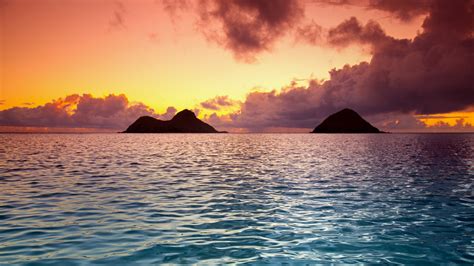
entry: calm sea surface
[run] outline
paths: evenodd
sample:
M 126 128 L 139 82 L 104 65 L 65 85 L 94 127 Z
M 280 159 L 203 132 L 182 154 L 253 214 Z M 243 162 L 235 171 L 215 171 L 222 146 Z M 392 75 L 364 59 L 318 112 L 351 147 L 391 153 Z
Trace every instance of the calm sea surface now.
M 139 265 L 166 263 L 188 264 L 249 263 L 273 264 L 288 263 L 378 263 L 429 264 L 452 263 L 473 265 L 474 258 L 474 134 L 391 134 L 369 135 L 259 134 L 166 134 L 162 135 L 88 134 L 28 135 L 2 134 L 0 141 L 0 265 L 88 265 L 92 264 Z

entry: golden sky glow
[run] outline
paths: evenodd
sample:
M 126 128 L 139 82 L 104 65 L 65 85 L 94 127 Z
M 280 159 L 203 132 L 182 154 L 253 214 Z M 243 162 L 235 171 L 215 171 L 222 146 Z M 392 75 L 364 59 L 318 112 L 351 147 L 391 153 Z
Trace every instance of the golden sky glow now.
M 11 1 L 3 10 L 3 47 L 1 99 L 6 101 L 2 109 L 27 103 L 42 104 L 56 98 L 75 93 L 90 93 L 97 96 L 113 93 L 124 93 L 133 101 L 141 101 L 161 111 L 172 105 L 179 109 L 192 106 L 199 102 L 217 95 L 228 95 L 233 98 L 242 99 L 251 88 L 278 89 L 295 79 L 326 78 L 330 69 L 371 59 L 369 55 L 357 47 L 340 50 L 330 48 L 312 47 L 295 41 L 289 37 L 275 47 L 272 53 L 264 53 L 255 64 L 237 63 L 229 53 L 207 42 L 203 36 L 196 31 L 192 15 L 182 16 L 174 23 L 160 5 L 151 0 L 129 1 L 124 3 L 124 24 L 114 27 L 109 24 L 114 20 L 115 1 L 82 2 L 83 1 Z M 362 18 L 379 12 L 366 11 L 362 8 L 321 7 L 314 4 L 307 11 L 307 17 L 316 17 L 322 26 L 335 26 L 342 20 L 356 13 Z M 385 24 L 388 32 L 402 37 L 413 37 L 420 24 L 420 20 L 400 26 L 389 19 L 381 18 L 380 23 Z
M 30 107 L 44 104 L 58 98 L 73 94 L 89 93 L 95 96 L 104 96 L 110 94 L 125 94 L 131 102 L 142 102 L 160 112 L 164 112 L 169 105 L 178 109 L 193 108 L 201 102 L 219 95 L 226 95 L 235 100 L 243 100 L 252 89 L 267 91 L 284 87 L 295 79 L 327 79 L 329 70 L 370 60 L 371 56 L 366 47 L 354 45 L 344 49 L 322 46 L 313 46 L 297 41 L 291 36 L 286 36 L 269 51 L 258 56 L 258 62 L 251 64 L 236 61 L 229 52 L 206 40 L 195 25 L 195 15 L 188 11 L 172 18 L 157 0 L 120 1 L 107 0 L 93 1 L 25 0 L 21 1 L 8 1 L 1 8 L 1 56 L 0 111 L 16 106 Z M 324 28 L 334 27 L 347 18 L 355 16 L 365 23 L 370 19 L 380 23 L 388 35 L 400 38 L 413 38 L 421 28 L 423 16 L 418 17 L 409 22 L 401 22 L 381 11 L 367 9 L 362 6 L 329 6 L 307 2 L 305 12 L 307 21 L 315 20 Z M 429 125 L 440 119 L 451 124 L 455 123 L 455 119 L 441 117 L 464 116 L 466 122 L 474 123 L 474 116 L 470 113 L 441 114 L 435 119 L 422 119 Z M 121 20 L 116 17 L 116 12 L 120 12 Z
M 429 126 L 435 126 L 442 122 L 447 124 L 450 126 L 455 126 L 461 119 L 463 123 L 468 123 L 472 125 L 474 125 L 474 112 L 450 112 L 452 113 L 440 114 L 434 114 L 427 116 L 419 116 L 419 119 Z

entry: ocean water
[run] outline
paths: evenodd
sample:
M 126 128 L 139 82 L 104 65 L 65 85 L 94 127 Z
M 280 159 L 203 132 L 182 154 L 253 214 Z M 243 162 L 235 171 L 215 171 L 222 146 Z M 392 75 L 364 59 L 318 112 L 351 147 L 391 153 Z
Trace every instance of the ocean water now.
M 246 263 L 251 264 L 373 263 L 392 264 L 474 264 L 474 134 L 390 134 L 366 135 L 262 134 L 175 134 L 151 135 L 131 134 L 2 134 L 0 141 L 0 265 L 117 265 Z

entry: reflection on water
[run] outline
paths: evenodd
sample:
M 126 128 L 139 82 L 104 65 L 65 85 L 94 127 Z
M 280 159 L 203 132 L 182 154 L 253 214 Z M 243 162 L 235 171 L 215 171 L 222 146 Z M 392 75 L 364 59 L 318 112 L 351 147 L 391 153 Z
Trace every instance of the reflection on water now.
M 101 134 L 93 135 L 0 135 L 0 264 L 37 262 L 67 265 L 82 264 L 104 264 L 201 263 L 206 264 L 232 262 L 289 263 L 428 263 L 474 263 L 474 134 L 383 134 L 379 135 L 239 134 L 196 135 L 178 134 L 152 135 Z

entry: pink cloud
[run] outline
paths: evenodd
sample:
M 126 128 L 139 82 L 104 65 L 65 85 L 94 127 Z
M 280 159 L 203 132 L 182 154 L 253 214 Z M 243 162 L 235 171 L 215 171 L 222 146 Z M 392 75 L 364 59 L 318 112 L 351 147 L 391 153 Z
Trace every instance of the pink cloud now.
M 168 119 L 176 113 L 176 109 L 170 106 L 165 114 L 158 114 L 151 108 L 142 103 L 130 103 L 126 96 L 122 94 L 118 95 L 111 94 L 104 97 L 95 97 L 89 94 L 78 95 L 74 94 L 45 104 L 37 107 L 15 107 L 0 111 L 0 126 L 24 126 L 76 128 L 123 129 L 139 117 L 146 115 L 153 116 L 164 119 Z
M 205 101 L 200 103 L 200 106 L 205 109 L 212 110 L 216 110 L 214 111 L 220 110 L 220 109 L 239 105 L 240 102 L 232 99 L 227 96 L 216 96 L 215 98 L 209 99 Z

